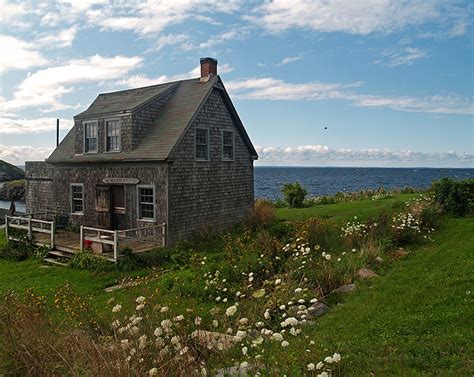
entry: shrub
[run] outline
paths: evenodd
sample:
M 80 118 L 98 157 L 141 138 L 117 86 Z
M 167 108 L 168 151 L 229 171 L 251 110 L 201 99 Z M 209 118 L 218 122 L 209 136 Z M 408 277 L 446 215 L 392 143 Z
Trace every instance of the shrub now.
M 247 225 L 253 228 L 262 228 L 270 224 L 276 220 L 276 213 L 274 204 L 270 201 L 263 199 L 257 199 L 254 204 L 253 211 L 247 220 Z
M 440 180 L 433 182 L 431 189 L 435 196 L 436 201 L 443 209 L 445 211 L 455 216 L 459 216 L 474 215 L 474 179 L 468 179 L 460 181 L 445 177 Z
M 299 208 L 303 207 L 305 198 L 307 194 L 307 190 L 300 185 L 299 181 L 294 183 L 288 183 L 283 186 L 282 192 L 286 201 L 290 207 L 295 208 Z
M 3 259 L 16 261 L 20 261 L 24 260 L 33 255 L 35 251 L 35 247 L 30 243 L 26 237 L 20 242 L 14 241 L 10 241 L 4 245 L 0 247 L 0 258 Z
M 296 229 L 294 224 L 289 222 L 275 222 L 269 226 L 267 230 L 272 236 L 281 241 L 286 243 L 287 242 L 292 238 L 293 238 L 296 232 Z
M 108 271 L 114 269 L 115 265 L 104 259 L 100 257 L 95 255 L 89 250 L 85 248 L 85 250 L 74 255 L 69 265 L 70 267 L 78 269 L 83 269 L 95 271 Z

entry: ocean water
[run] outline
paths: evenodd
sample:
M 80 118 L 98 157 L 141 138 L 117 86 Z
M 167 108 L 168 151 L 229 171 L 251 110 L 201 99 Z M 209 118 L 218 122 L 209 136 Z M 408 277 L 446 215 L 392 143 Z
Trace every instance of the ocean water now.
M 447 176 L 459 179 L 474 178 L 474 169 L 420 168 L 353 168 L 331 167 L 255 167 L 254 175 L 255 187 L 255 197 L 265 198 L 274 200 L 281 197 L 281 187 L 286 183 L 298 181 L 313 195 L 323 195 L 334 194 L 340 191 L 352 192 L 367 189 L 377 189 L 381 187 L 391 189 L 407 187 L 420 188 L 426 188 L 430 186 L 432 181 Z
M 255 197 L 264 198 L 273 200 L 281 198 L 281 187 L 286 183 L 298 181 L 313 195 L 323 195 L 334 194 L 340 191 L 352 192 L 367 189 L 377 189 L 381 187 L 388 189 L 408 187 L 421 188 L 426 188 L 430 186 L 432 181 L 447 176 L 459 179 L 474 177 L 474 169 L 419 168 L 360 168 L 306 167 L 255 167 L 254 175 Z M 17 212 L 25 212 L 25 202 L 16 202 Z M 0 208 L 9 209 L 11 203 L 7 201 L 0 201 Z

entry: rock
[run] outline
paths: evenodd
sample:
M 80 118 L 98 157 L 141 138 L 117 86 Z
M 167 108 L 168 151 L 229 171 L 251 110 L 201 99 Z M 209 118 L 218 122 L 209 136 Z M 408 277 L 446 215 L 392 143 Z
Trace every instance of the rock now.
M 399 249 L 392 252 L 392 257 L 396 259 L 404 257 L 409 254 L 403 248 L 399 248 Z
M 196 339 L 198 343 L 207 348 L 211 348 L 215 350 L 225 350 L 230 348 L 237 342 L 234 336 L 222 333 L 203 330 L 197 330 L 193 332 L 193 335 Z
M 318 302 L 308 308 L 308 313 L 306 318 L 309 319 L 319 317 L 327 313 L 331 310 L 328 306 L 323 303 L 319 302 Z
M 355 282 L 350 284 L 344 285 L 340 287 L 333 291 L 333 293 L 342 293 L 351 292 L 355 290 L 356 288 Z
M 237 366 L 222 368 L 216 371 L 215 377 L 237 376 L 248 376 L 251 371 L 252 371 L 253 367 L 253 366 L 249 364 L 248 366 L 244 368 L 244 367 Z
M 378 263 L 383 263 L 384 259 L 382 257 L 378 256 L 375 258 L 375 261 Z
M 8 200 L 6 201 L 14 200 L 16 201 L 25 199 L 26 182 L 23 178 L 22 180 L 17 180 L 4 183 L 0 188 L 0 200 Z
M 376 273 L 369 269 L 365 268 L 362 268 L 357 271 L 357 276 L 362 279 L 367 279 L 379 276 Z

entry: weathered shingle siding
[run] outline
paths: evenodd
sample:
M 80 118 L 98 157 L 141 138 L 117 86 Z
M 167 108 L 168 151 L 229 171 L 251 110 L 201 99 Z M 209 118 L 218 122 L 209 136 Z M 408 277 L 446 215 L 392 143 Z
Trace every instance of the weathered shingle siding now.
M 25 197 L 26 201 L 26 209 L 27 213 L 35 213 L 44 212 L 47 210 L 54 210 L 55 204 L 53 193 L 53 167 L 45 162 L 43 161 L 27 161 L 25 165 L 26 191 Z
M 132 136 L 131 147 L 133 149 L 138 145 L 154 121 L 165 105 L 172 96 L 173 92 L 171 92 L 163 97 L 153 101 L 148 104 L 140 109 L 136 111 L 132 114 L 132 123 L 131 130 L 133 130 Z
M 96 186 L 104 183 L 103 178 L 137 178 L 140 185 L 155 185 L 156 212 L 155 213 L 156 223 L 162 223 L 167 221 L 167 167 L 166 163 L 146 164 L 123 164 L 93 165 L 54 166 L 54 197 L 57 204 L 57 210 L 62 213 L 70 213 L 70 184 L 75 183 L 84 183 L 84 215 L 71 214 L 71 221 L 75 225 L 97 226 L 98 219 L 96 209 Z M 133 228 L 149 225 L 150 222 L 138 220 L 137 209 L 137 185 L 128 184 L 124 186 L 125 202 L 125 216 L 124 227 Z
M 174 242 L 182 238 L 190 237 L 195 232 L 208 227 L 218 230 L 225 229 L 242 220 L 252 208 L 254 196 L 253 185 L 253 161 L 252 156 L 248 148 L 244 143 L 223 101 L 218 89 L 214 89 L 210 96 L 199 112 L 192 125 L 186 132 L 172 155 L 170 164 L 169 205 L 170 210 L 169 225 L 170 242 Z M 195 161 L 194 154 L 194 146 L 195 128 L 205 127 L 209 129 L 210 157 L 208 162 Z M 234 161 L 223 161 L 222 156 L 222 130 L 234 130 Z

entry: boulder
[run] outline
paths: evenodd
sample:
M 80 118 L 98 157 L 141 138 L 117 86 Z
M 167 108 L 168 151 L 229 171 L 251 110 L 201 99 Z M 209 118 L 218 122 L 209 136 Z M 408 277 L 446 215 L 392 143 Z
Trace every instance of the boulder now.
M 357 276 L 362 279 L 367 279 L 379 276 L 376 273 L 369 269 L 365 268 L 362 268 L 357 271 Z
M 323 303 L 319 302 L 317 302 L 308 308 L 308 313 L 306 318 L 309 319 L 319 317 L 325 314 L 330 311 L 329 307 Z
M 340 287 L 333 291 L 333 293 L 342 293 L 351 292 L 355 290 L 356 288 L 355 282 L 350 284 L 344 285 Z
M 408 252 L 403 249 L 404 248 L 399 248 L 391 253 L 392 257 L 396 259 L 404 257 L 409 254 L 408 253 Z
M 226 350 L 230 348 L 237 342 L 234 337 L 234 336 L 222 333 L 203 330 L 197 330 L 193 332 L 193 335 L 196 339 L 198 343 L 207 348 L 211 348 L 217 350 Z

